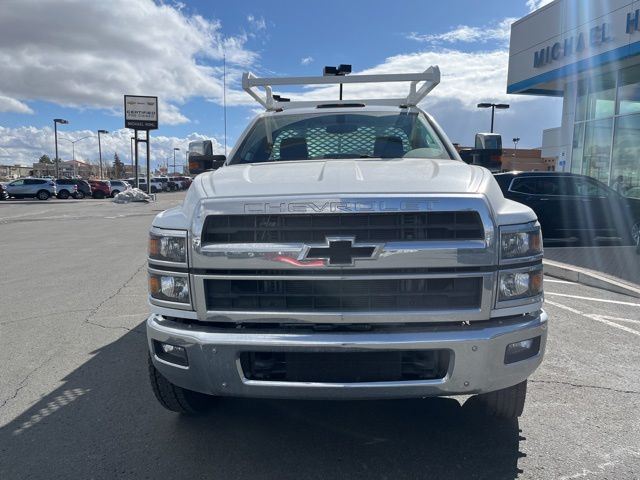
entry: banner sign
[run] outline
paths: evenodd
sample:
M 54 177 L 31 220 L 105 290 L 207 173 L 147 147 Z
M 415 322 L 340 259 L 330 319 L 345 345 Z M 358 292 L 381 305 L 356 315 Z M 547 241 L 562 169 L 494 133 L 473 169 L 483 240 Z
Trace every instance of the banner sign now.
M 124 95 L 125 128 L 141 130 L 149 130 L 158 129 L 158 99 L 154 96 L 140 96 Z

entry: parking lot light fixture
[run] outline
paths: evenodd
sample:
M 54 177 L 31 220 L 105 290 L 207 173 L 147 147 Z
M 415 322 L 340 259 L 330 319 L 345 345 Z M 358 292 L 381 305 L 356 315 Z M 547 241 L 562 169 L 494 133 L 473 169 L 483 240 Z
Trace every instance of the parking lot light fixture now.
M 99 130 L 97 131 L 98 135 L 99 156 L 99 165 L 100 179 L 104 178 L 103 177 L 102 159 L 101 150 L 101 139 L 100 135 L 102 134 L 106 134 L 110 133 L 106 130 Z
M 67 120 L 59 118 L 53 119 L 54 125 L 55 150 L 55 164 L 56 178 L 59 177 L 59 166 L 58 149 L 57 128 L 57 124 L 66 124 L 70 123 Z
M 491 118 L 491 128 L 490 133 L 493 133 L 494 129 L 494 119 L 495 109 L 509 109 L 511 105 L 507 104 L 485 103 L 480 103 L 476 105 L 479 108 L 490 108 L 492 109 Z

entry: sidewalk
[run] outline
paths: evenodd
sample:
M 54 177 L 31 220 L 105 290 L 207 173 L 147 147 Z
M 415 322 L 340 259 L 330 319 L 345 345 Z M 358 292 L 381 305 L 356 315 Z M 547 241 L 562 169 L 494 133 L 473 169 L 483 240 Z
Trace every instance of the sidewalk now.
M 607 281 L 613 285 L 628 286 L 633 290 L 640 291 L 640 255 L 635 253 L 635 247 L 600 246 L 596 247 L 565 247 L 545 248 L 544 253 L 545 262 L 548 262 L 548 271 L 560 271 L 564 266 L 576 275 L 590 276 L 600 280 Z

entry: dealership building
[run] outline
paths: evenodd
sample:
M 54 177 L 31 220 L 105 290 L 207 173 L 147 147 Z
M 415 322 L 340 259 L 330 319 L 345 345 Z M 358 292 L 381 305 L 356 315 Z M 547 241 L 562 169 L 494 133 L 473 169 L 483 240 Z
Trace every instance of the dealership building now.
M 543 157 L 555 157 L 558 170 L 585 174 L 611 185 L 622 175 L 627 194 L 640 197 L 640 1 L 620 0 L 556 0 L 512 24 L 511 31 L 507 93 L 559 97 L 563 99 L 561 126 L 543 133 Z

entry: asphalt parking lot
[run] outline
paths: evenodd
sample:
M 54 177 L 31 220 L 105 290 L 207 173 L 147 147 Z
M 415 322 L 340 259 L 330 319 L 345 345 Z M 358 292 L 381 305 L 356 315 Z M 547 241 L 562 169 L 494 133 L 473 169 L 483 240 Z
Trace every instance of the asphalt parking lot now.
M 163 410 L 156 401 L 147 382 L 144 322 L 146 314 L 146 243 L 148 226 L 156 213 L 180 202 L 184 193 L 159 194 L 157 203 L 116 205 L 107 200 L 0 201 L 0 479 L 151 478 L 257 478 L 470 479 L 640 479 L 640 300 L 550 278 L 545 285 L 551 327 L 545 362 L 531 380 L 524 416 L 516 423 L 485 418 L 475 402 L 449 398 L 393 401 L 334 402 L 219 399 L 213 412 L 201 418 L 182 417 Z

